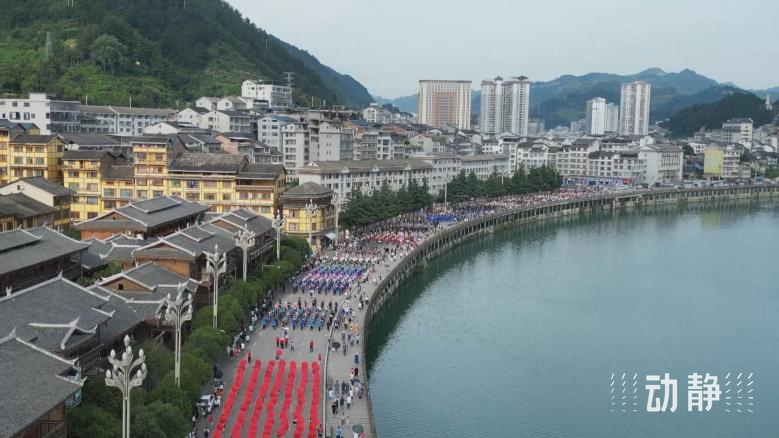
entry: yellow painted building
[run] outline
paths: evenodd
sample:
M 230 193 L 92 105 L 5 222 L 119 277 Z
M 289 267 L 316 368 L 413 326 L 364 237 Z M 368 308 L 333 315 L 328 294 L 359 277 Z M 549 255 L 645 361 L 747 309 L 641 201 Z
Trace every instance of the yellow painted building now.
M 0 185 L 6 184 L 15 178 L 10 178 L 9 144 L 12 137 L 21 134 L 27 134 L 38 135 L 40 131 L 35 124 L 19 124 L 0 119 Z
M 283 166 L 264 163 L 250 163 L 245 156 L 228 154 L 210 154 L 186 152 L 186 148 L 173 136 L 138 137 L 132 144 L 134 161 L 132 165 L 122 165 L 118 160 L 110 163 L 90 158 L 66 160 L 66 186 L 78 191 L 78 200 L 72 207 L 74 220 L 82 220 L 99 215 L 129 202 L 163 196 L 177 196 L 190 201 L 196 201 L 211 206 L 212 211 L 222 213 L 245 207 L 270 219 L 277 213 L 285 188 L 284 184 L 285 176 Z
M 105 205 L 102 197 L 104 189 L 102 179 L 106 174 L 107 169 L 115 165 L 124 163 L 124 156 L 119 153 L 111 151 L 89 150 L 78 150 L 74 151 L 65 151 L 63 158 L 63 170 L 64 186 L 77 193 L 74 197 L 71 209 L 71 217 L 75 220 L 93 219 L 105 210 Z
M 335 226 L 335 208 L 332 204 L 333 190 L 313 182 L 307 182 L 286 192 L 282 198 L 283 207 L 284 229 L 285 234 L 302 238 L 308 240 L 310 234 L 311 239 L 310 243 L 312 247 L 321 247 L 334 239 L 336 231 Z M 315 206 L 310 218 L 306 207 L 309 203 Z
M 62 163 L 65 142 L 63 138 L 57 134 L 47 135 L 20 134 L 12 137 L 9 141 L 5 152 L 0 152 L 0 167 L 5 167 L 6 182 L 28 177 L 42 177 L 59 184 L 63 184 Z

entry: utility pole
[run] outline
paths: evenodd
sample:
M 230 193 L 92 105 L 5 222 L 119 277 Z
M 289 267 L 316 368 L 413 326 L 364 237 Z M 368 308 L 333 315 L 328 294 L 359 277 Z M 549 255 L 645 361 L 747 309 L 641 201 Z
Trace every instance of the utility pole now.
M 176 385 L 180 387 L 181 342 L 182 332 L 182 327 L 185 322 L 192 320 L 192 297 L 190 293 L 182 294 L 185 290 L 186 283 L 177 284 L 177 294 L 174 300 L 169 293 L 164 299 L 166 309 L 164 313 L 164 319 L 174 325 L 175 336 L 174 345 L 174 380 Z

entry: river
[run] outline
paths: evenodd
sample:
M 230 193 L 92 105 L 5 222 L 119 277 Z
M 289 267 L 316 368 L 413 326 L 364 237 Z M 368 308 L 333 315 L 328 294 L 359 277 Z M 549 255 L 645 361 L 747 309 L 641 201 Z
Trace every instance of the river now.
M 779 436 L 779 374 L 779 280 L 779 206 L 744 204 L 701 207 L 648 209 L 639 213 L 596 213 L 508 229 L 468 242 L 437 258 L 403 284 L 397 298 L 375 319 L 368 341 L 367 356 L 376 429 L 380 437 L 690 437 Z M 717 376 L 721 394 L 708 410 L 688 412 L 688 376 L 694 373 Z M 671 413 L 672 396 L 664 412 L 648 412 L 647 375 L 665 375 L 677 380 L 677 409 Z M 654 396 L 663 398 L 662 387 Z

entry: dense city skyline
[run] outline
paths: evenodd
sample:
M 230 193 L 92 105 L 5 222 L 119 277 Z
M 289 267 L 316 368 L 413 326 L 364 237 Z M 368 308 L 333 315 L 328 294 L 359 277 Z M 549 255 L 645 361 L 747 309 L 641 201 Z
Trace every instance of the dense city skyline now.
M 324 63 L 343 73 L 350 74 L 367 87 L 372 94 L 391 98 L 416 93 L 419 79 L 465 79 L 475 82 L 501 74 L 525 74 L 533 80 L 547 81 L 566 74 L 580 75 L 592 72 L 631 74 L 653 67 L 675 72 L 687 68 L 722 82 L 730 82 L 747 89 L 759 89 L 779 86 L 774 73 L 777 63 L 772 42 L 776 34 L 772 21 L 779 11 L 778 4 L 747 0 L 735 13 L 728 3 L 697 0 L 681 3 L 664 0 L 652 2 L 596 0 L 583 9 L 580 3 L 569 0 L 523 4 L 502 0 L 489 9 L 471 3 L 395 1 L 390 5 L 352 0 L 342 0 L 326 8 L 312 0 L 298 0 L 293 8 L 288 1 L 274 0 L 258 3 L 248 0 L 228 0 L 262 29 L 313 54 Z M 738 62 L 725 62 L 724 53 L 738 53 Z M 396 56 L 402 56 L 405 65 L 413 68 L 397 68 Z M 626 7 L 636 16 L 635 20 L 625 19 Z M 517 26 L 517 18 L 530 15 Z M 304 10 L 317 11 L 311 14 L 300 14 Z M 740 32 L 722 31 L 739 28 Z M 528 39 L 527 45 L 517 44 Z M 433 24 L 429 17 L 439 20 Z

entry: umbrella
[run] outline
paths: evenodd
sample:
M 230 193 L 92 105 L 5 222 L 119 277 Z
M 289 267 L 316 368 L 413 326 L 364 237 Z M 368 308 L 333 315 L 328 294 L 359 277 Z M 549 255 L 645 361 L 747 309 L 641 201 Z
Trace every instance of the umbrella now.
M 337 350 L 342 345 L 339 342 L 335 341 L 334 340 L 331 344 L 332 347 Z
M 360 433 L 364 432 L 364 428 L 363 427 L 360 423 L 357 423 L 352 426 L 352 431 L 355 433 Z

